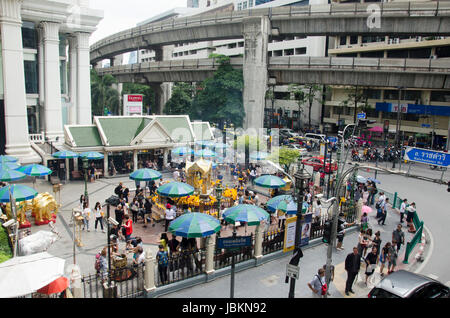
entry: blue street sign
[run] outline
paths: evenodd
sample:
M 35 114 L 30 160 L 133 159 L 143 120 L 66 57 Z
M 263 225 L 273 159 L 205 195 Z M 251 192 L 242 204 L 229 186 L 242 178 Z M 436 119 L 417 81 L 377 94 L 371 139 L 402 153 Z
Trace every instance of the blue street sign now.
M 251 240 L 251 236 L 236 236 L 238 237 L 233 237 L 219 238 L 217 247 L 220 249 L 229 249 L 242 247 L 247 246 L 251 246 L 252 244 Z
M 421 126 L 425 128 L 429 128 L 432 126 L 429 124 L 422 124 Z
M 366 113 L 362 112 L 363 113 L 358 113 L 357 115 L 357 119 L 366 119 Z
M 450 165 L 450 154 L 444 152 L 434 151 L 426 149 L 418 148 L 408 147 L 405 152 L 404 159 L 406 160 L 418 162 L 433 165 L 439 166 L 446 167 Z

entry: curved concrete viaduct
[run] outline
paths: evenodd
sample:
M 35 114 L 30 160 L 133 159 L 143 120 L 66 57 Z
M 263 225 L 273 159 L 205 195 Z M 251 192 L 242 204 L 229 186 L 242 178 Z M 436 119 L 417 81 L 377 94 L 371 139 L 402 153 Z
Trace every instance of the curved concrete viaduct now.
M 416 59 L 353 58 L 337 57 L 270 57 L 268 63 L 268 70 L 270 77 L 277 77 L 277 83 L 284 84 L 294 83 L 305 84 L 312 83 L 330 85 L 348 85 L 394 87 L 403 86 L 411 88 L 450 89 L 450 60 Z M 197 59 L 193 60 L 181 60 L 154 62 L 110 67 L 97 70 L 100 75 L 111 74 L 121 82 L 160 83 L 165 82 L 198 82 L 212 76 L 219 65 L 215 59 Z M 231 58 L 230 63 L 235 68 L 241 69 L 243 65 L 243 58 Z
M 313 36 L 326 35 L 348 35 L 359 34 L 382 35 L 450 35 L 450 2 L 439 1 L 437 2 L 405 2 L 383 3 L 376 4 L 376 11 L 372 10 L 374 4 L 366 3 L 332 4 L 324 5 L 292 6 L 238 11 L 173 19 L 168 21 L 147 24 L 120 32 L 99 41 L 90 47 L 91 64 L 94 64 L 103 59 L 110 58 L 123 53 L 140 49 L 185 42 L 242 38 L 246 23 L 250 20 L 269 18 L 268 35 L 288 35 L 297 34 Z M 379 18 L 380 23 L 370 23 L 372 17 Z

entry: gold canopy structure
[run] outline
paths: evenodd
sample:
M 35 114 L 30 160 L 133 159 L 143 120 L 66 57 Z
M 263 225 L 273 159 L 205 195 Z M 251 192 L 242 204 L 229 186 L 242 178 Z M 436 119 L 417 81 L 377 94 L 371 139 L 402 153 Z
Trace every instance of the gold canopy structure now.
M 202 159 L 193 162 L 186 160 L 186 169 L 187 183 L 194 187 L 196 192 L 203 195 L 206 195 L 210 193 L 212 188 L 211 186 L 212 166 L 212 162 Z

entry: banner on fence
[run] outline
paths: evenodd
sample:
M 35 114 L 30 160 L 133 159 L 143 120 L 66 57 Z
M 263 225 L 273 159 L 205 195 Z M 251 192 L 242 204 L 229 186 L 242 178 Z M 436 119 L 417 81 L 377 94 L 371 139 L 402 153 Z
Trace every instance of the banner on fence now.
M 294 217 L 288 218 L 286 219 L 284 240 L 283 251 L 284 252 L 288 252 L 294 250 L 295 244 L 296 224 L 297 217 L 295 215 Z
M 300 246 L 308 245 L 309 243 L 311 229 L 312 219 L 312 213 L 307 213 L 309 214 L 304 214 L 302 217 L 302 222 L 301 239 Z

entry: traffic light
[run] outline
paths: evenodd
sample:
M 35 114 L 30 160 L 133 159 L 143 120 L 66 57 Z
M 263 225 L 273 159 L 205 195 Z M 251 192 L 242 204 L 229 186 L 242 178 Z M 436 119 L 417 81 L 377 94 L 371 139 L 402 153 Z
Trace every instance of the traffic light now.
M 324 229 L 322 241 L 326 243 L 330 243 L 331 242 L 331 238 L 332 224 L 330 221 L 326 221 L 324 224 Z

